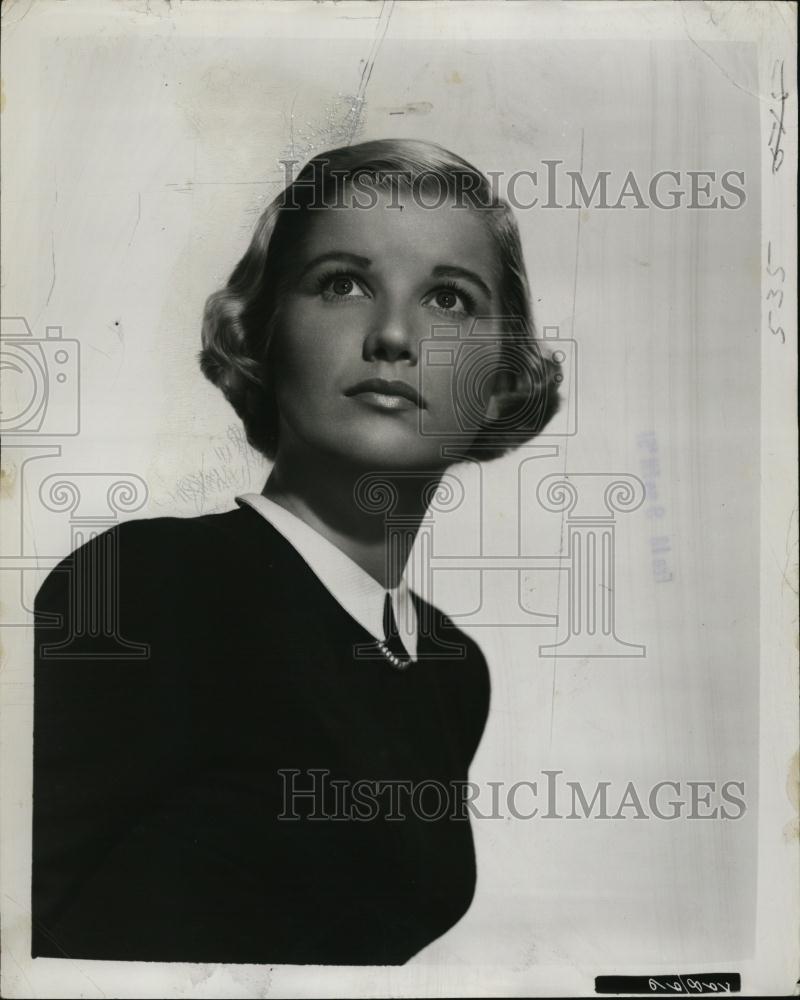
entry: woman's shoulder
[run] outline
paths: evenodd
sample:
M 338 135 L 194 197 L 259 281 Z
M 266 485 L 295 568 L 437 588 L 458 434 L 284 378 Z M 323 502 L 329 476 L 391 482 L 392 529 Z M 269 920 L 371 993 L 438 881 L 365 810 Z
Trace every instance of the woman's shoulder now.
M 88 542 L 90 544 L 105 536 L 109 538 L 115 537 L 121 542 L 143 546 L 147 551 L 156 553 L 182 546 L 212 545 L 229 543 L 242 534 L 242 530 L 249 519 L 241 506 L 232 510 L 194 516 L 164 516 L 130 519 L 112 527 Z
M 87 539 L 52 569 L 37 592 L 34 607 L 39 662 L 56 657 L 87 660 L 118 658 L 119 636 L 123 646 L 152 646 L 165 655 L 208 633 L 221 616 L 234 616 L 244 603 L 258 564 L 268 563 L 272 546 L 270 535 L 238 510 L 192 517 L 158 517 L 127 520 Z M 265 571 L 262 586 L 267 596 L 277 586 Z
M 229 511 L 193 516 L 162 516 L 130 519 L 120 522 L 89 538 L 65 557 L 65 561 L 72 559 L 80 552 L 111 544 L 124 545 L 152 557 L 162 554 L 168 555 L 181 548 L 187 548 L 195 552 L 198 546 L 225 546 L 244 538 L 250 525 L 247 511 L 240 507 Z
M 179 580 L 184 583 L 200 582 L 205 575 L 218 574 L 223 562 L 237 559 L 237 551 L 247 545 L 249 519 L 241 508 L 229 511 L 190 517 L 166 516 L 131 519 L 115 525 L 86 539 L 58 563 L 42 584 L 37 595 L 37 604 L 46 603 L 50 595 L 102 577 L 116 581 L 137 579 L 144 587 L 156 591 Z

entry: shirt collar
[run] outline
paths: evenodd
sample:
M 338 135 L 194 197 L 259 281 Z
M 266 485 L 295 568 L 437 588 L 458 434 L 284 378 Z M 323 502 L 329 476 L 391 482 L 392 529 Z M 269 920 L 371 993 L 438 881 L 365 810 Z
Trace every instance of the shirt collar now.
M 385 588 L 332 543 L 313 528 L 285 508 L 260 494 L 249 493 L 235 497 L 237 503 L 248 505 L 260 514 L 291 544 L 326 588 L 347 613 L 354 619 L 376 640 L 384 640 L 383 614 L 386 591 L 391 595 L 399 636 L 412 659 L 417 657 L 417 614 L 404 574 L 396 588 Z

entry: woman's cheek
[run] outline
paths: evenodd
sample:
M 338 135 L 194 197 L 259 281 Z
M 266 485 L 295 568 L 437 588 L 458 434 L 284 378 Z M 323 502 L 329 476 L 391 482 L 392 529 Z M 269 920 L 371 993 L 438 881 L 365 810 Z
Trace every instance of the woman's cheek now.
M 458 433 L 461 429 L 456 404 L 456 391 L 457 387 L 454 368 L 450 365 L 434 365 L 420 371 L 420 390 L 427 404 L 427 408 L 424 416 L 431 430 L 443 433 Z
M 282 381 L 307 385 L 320 372 L 324 372 L 331 343 L 330 324 L 318 310 L 301 302 L 289 304 L 282 312 L 274 335 L 273 362 L 280 368 Z

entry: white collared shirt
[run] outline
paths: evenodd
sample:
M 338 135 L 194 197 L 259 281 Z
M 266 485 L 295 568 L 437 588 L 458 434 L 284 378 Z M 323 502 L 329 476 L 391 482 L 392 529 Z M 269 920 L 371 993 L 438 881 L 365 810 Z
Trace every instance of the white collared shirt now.
M 287 509 L 260 494 L 249 493 L 235 497 L 236 501 L 250 506 L 269 522 L 295 549 L 326 588 L 346 612 L 377 640 L 384 641 L 383 613 L 386 592 L 390 594 L 400 639 L 413 660 L 417 658 L 417 619 L 416 610 L 404 575 L 396 588 L 385 588 L 330 541 Z

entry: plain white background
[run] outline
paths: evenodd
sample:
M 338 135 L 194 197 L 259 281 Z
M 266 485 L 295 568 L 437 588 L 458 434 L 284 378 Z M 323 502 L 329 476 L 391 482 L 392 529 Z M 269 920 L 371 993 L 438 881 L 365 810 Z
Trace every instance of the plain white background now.
M 146 482 L 148 499 L 135 516 L 181 515 L 231 509 L 235 493 L 261 489 L 268 466 L 242 445 L 236 416 L 196 366 L 203 301 L 225 281 L 248 242 L 256 217 L 282 186 L 281 157 L 304 158 L 351 139 L 354 97 L 365 101 L 355 140 L 403 135 L 440 142 L 487 171 L 534 170 L 552 158 L 588 177 L 610 169 L 612 191 L 631 169 L 645 183 L 658 170 L 744 171 L 747 202 L 739 211 L 530 209 L 518 212 L 538 326 L 552 325 L 577 343 L 578 434 L 545 440 L 560 453 L 522 464 L 534 452 L 521 452 L 484 466 L 482 501 L 476 470 L 461 470 L 466 502 L 436 520 L 436 553 L 449 556 L 484 553 L 553 555 L 564 551 L 564 517 L 541 509 L 534 490 L 540 477 L 556 472 L 627 473 L 649 480 L 641 435 L 656 443 L 659 469 L 643 507 L 617 519 L 616 609 L 619 637 L 647 647 L 642 659 L 558 659 L 538 653 L 564 630 L 508 626 L 509 579 L 486 573 L 481 600 L 491 627 L 472 628 L 491 664 L 493 695 L 490 721 L 471 775 L 476 782 L 542 780 L 542 769 L 559 769 L 591 790 L 601 779 L 647 792 L 658 780 L 744 781 L 747 814 L 740 820 L 486 820 L 474 822 L 479 873 L 476 899 L 464 920 L 400 971 L 280 979 L 281 989 L 300 993 L 312 982 L 345 991 L 559 991 L 560 975 L 579 970 L 584 991 L 600 971 L 739 971 L 756 956 L 759 835 L 760 702 L 764 544 L 760 548 L 763 362 L 792 373 L 791 331 L 782 357 L 763 324 L 762 162 L 769 133 L 763 122 L 768 40 L 794 30 L 786 5 L 745 5 L 749 19 L 720 4 L 701 22 L 693 5 L 573 5 L 568 9 L 492 6 L 394 5 L 33 3 L 6 10 L 3 271 L 3 316 L 25 316 L 37 338 L 52 324 L 80 342 L 81 430 L 56 456 L 30 463 L 13 515 L 24 517 L 26 551 L 55 557 L 69 550 L 69 523 L 37 500 L 40 480 L 53 473 L 128 473 Z M 27 956 L 31 684 L 24 629 L 15 629 L 5 674 L 4 911 L 6 995 L 113 988 L 114 965 L 32 962 Z M 265 970 L 136 967 L 125 988 L 179 995 L 261 995 L 278 982 Z M 455 616 L 475 606 L 479 578 L 476 572 L 437 574 L 433 599 Z M 522 579 L 523 604 L 551 615 L 568 600 L 557 574 L 531 572 Z M 771 568 L 785 573 L 797 525 L 784 519 Z M 792 844 L 791 803 L 774 820 L 779 843 Z M 667 567 L 654 568 L 651 540 L 668 537 Z M 774 759 L 770 770 L 787 782 L 786 758 Z M 26 600 L 35 592 L 36 574 L 25 579 Z

